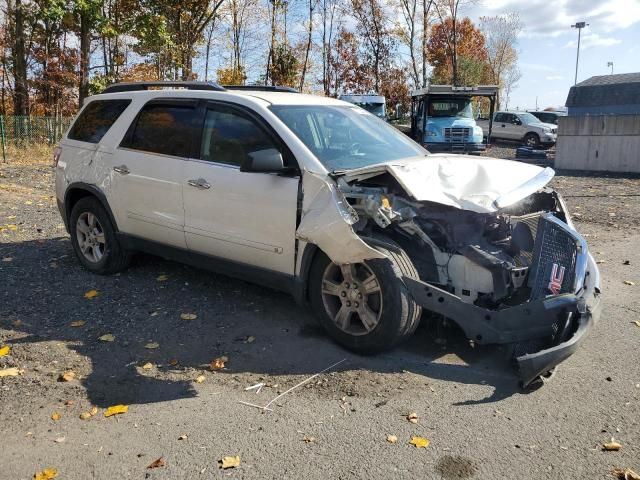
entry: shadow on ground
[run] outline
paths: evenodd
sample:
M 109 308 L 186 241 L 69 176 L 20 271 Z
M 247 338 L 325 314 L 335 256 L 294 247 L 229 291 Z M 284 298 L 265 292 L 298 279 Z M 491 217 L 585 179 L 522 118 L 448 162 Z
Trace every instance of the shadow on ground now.
M 190 370 L 205 369 L 213 358 L 226 354 L 230 359 L 223 374 L 229 377 L 246 374 L 269 376 L 313 374 L 345 357 L 337 372 L 370 372 L 384 374 L 409 371 L 424 378 L 421 388 L 431 380 L 493 386 L 493 395 L 481 400 L 461 400 L 460 404 L 495 402 L 518 392 L 516 378 L 503 355 L 494 348 L 473 348 L 460 336 L 448 334 L 446 347 L 434 342 L 428 328 L 422 327 L 406 345 L 391 352 L 373 357 L 363 357 L 349 353 L 332 343 L 316 325 L 312 315 L 289 296 L 247 283 L 141 254 L 128 270 L 113 276 L 97 276 L 82 269 L 74 257 L 67 237 L 0 245 L 0 257 L 12 257 L 13 261 L 0 263 L 0 327 L 14 331 L 10 345 L 23 344 L 21 360 L 52 376 L 65 369 L 75 369 L 81 376 L 81 383 L 90 402 L 101 407 L 118 403 L 130 404 L 160 402 L 197 396 Z M 139 367 L 146 362 L 157 364 L 161 379 L 143 374 Z M 180 313 L 197 313 L 197 320 L 180 320 Z M 94 288 L 100 292 L 96 298 L 86 300 L 84 293 Z M 115 342 L 103 342 L 97 338 L 108 333 L 115 335 Z M 85 325 L 78 329 L 69 325 L 76 320 L 85 320 Z M 90 361 L 90 366 L 81 358 L 68 354 L 68 348 Z M 160 344 L 156 349 L 144 348 L 150 341 Z M 159 275 L 167 275 L 167 281 L 157 281 Z M 175 367 L 168 366 L 173 359 L 179 361 Z M 251 335 L 256 341 L 246 342 Z

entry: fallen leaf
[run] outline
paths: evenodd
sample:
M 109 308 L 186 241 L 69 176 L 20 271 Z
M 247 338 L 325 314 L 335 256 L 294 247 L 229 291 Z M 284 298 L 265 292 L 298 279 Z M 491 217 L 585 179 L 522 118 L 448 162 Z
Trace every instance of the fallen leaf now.
M 169 277 L 168 276 L 163 274 L 163 275 L 158 276 L 156 279 L 158 282 L 162 282 L 167 281 Z
M 603 444 L 603 450 L 606 451 L 617 451 L 621 449 L 622 445 L 612 439 L 612 441 L 607 443 Z
M 240 464 L 240 456 L 225 456 L 218 462 L 221 464 L 221 468 L 223 469 L 234 468 L 239 466 Z
M 255 341 L 255 337 L 253 336 L 248 336 L 245 342 L 246 343 L 253 343 Z
M 52 468 L 47 468 L 43 470 L 34 474 L 33 476 L 33 480 L 49 480 L 53 479 L 57 477 L 57 470 Z
M 175 366 L 179 363 L 177 359 L 173 359 L 169 361 L 169 365 L 171 366 Z
M 408 421 L 415 424 L 418 422 L 418 417 L 417 413 L 413 412 L 411 413 L 409 413 L 406 418 L 407 418 Z
M 83 320 L 77 320 L 70 323 L 71 328 L 72 327 L 80 327 L 84 326 L 86 322 Z
M 639 320 L 635 320 L 635 321 L 630 322 L 634 324 L 639 327 L 640 327 L 640 322 Z
M 16 320 L 12 322 L 13 326 L 18 327 L 22 325 L 23 323 L 23 321 L 19 319 Z
M 303 439 L 304 442 L 307 443 L 311 443 L 315 442 L 315 437 L 311 436 L 304 436 Z
M 204 382 L 206 378 L 204 375 L 199 375 L 195 380 L 195 382 L 200 384 Z
M 615 468 L 611 473 L 612 475 L 616 477 L 620 480 L 640 480 L 640 475 L 630 469 Z
M 79 415 L 80 419 L 85 420 L 86 420 L 94 416 L 98 413 L 98 408 L 94 406 L 89 412 L 84 412 Z
M 59 437 L 54 440 L 55 443 L 63 443 L 65 441 L 65 437 Z
M 99 293 L 98 291 L 94 289 L 95 290 L 90 290 L 85 293 L 84 296 L 85 299 L 92 299 L 99 295 Z
M 95 406 L 93 406 L 89 413 L 90 413 L 91 416 L 95 416 L 98 412 L 98 408 Z
M 115 336 L 112 334 L 106 334 L 99 337 L 99 340 L 106 342 L 112 342 L 115 340 Z
M 228 361 L 228 357 L 224 356 L 215 359 L 211 362 L 210 366 L 211 370 L 219 370 L 224 368 L 225 367 L 225 363 Z
M 75 404 L 74 400 L 66 400 L 64 403 L 65 406 L 70 406 Z
M 181 435 L 178 438 L 178 440 L 184 440 L 188 438 L 189 437 L 185 434 Z
M 144 348 L 149 349 L 157 349 L 159 346 L 160 345 L 156 342 L 149 342 L 151 343 L 147 343 Z
M 0 370 L 0 377 L 13 376 L 17 376 L 21 373 L 19 369 L 15 367 L 11 367 L 13 368 L 7 368 Z
M 635 285 L 635 282 L 627 280 L 626 279 L 623 283 L 626 285 L 633 286 Z
M 61 413 L 55 412 L 51 415 L 51 419 L 55 421 L 57 421 L 61 419 L 62 417 Z
M 127 412 L 128 412 L 128 405 L 124 405 L 121 404 L 108 407 L 104 413 L 104 417 L 108 417 L 119 414 L 123 414 Z
M 12 262 L 13 260 L 13 258 L 11 257 L 3 257 L 2 260 L 2 262 Z
M 143 369 L 148 370 L 153 368 L 153 364 L 149 362 L 145 363 L 142 367 Z
M 197 318 L 197 314 L 191 313 L 182 313 L 180 316 L 181 319 L 191 321 L 189 320 L 194 320 Z
M 397 436 L 393 435 L 387 435 L 386 439 L 387 441 L 388 442 L 394 444 L 396 443 L 398 439 Z
M 146 467 L 149 469 L 163 467 L 167 464 L 166 463 L 162 456 Z
M 422 437 L 416 436 L 412 436 L 411 440 L 409 443 L 413 445 L 417 448 L 424 448 L 428 447 L 430 443 L 428 439 Z
M 11 231 L 17 231 L 17 225 L 9 224 L 7 224 L 6 227 Z
M 7 345 L 0 348 L 0 357 L 2 357 L 8 355 L 10 351 L 11 347 Z
M 58 381 L 61 382 L 69 382 L 75 379 L 76 374 L 72 371 L 66 371 L 58 377 Z

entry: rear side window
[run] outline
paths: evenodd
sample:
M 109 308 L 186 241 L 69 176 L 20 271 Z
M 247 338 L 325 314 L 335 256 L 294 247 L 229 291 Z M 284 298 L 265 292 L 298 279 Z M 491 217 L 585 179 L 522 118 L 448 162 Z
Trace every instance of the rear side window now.
M 103 137 L 131 102 L 131 100 L 125 99 L 123 100 L 95 100 L 88 104 L 76 120 L 68 134 L 67 138 L 90 143 L 98 143 Z
M 174 156 L 185 157 L 190 157 L 191 140 L 194 132 L 195 108 L 191 105 L 167 104 L 151 104 L 144 107 L 141 111 L 133 128 L 127 135 L 121 146 L 137 150 Z

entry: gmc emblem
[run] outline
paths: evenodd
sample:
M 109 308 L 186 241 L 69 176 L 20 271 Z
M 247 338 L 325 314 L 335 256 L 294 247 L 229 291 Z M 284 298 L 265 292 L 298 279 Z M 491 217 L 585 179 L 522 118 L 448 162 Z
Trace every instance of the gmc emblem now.
M 559 265 L 554 262 L 552 269 L 550 277 L 550 281 L 548 285 L 548 288 L 553 295 L 558 295 L 561 290 L 565 272 L 565 267 Z

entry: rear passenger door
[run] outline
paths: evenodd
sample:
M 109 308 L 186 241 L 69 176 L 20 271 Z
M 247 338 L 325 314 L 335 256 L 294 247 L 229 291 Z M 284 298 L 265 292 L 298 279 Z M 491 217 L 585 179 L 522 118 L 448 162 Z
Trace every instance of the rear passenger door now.
M 145 104 L 132 124 L 113 156 L 113 165 L 111 174 L 113 195 L 116 205 L 115 213 L 120 231 L 138 237 L 177 247 L 186 248 L 184 233 L 184 208 L 182 195 L 185 160 L 189 155 L 198 123 L 196 117 L 197 100 L 181 99 L 156 99 Z
M 284 176 L 271 173 L 241 172 L 240 168 L 249 153 L 273 148 L 281 152 L 287 166 L 296 161 L 272 130 L 255 114 L 239 106 L 216 102 L 203 105 L 204 122 L 199 146 L 194 150 L 194 157 L 187 162 L 183 178 L 186 238 L 189 249 L 228 260 L 287 274 L 293 274 L 295 257 L 295 237 L 299 175 Z

